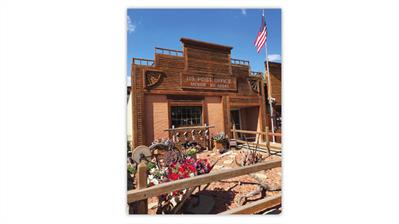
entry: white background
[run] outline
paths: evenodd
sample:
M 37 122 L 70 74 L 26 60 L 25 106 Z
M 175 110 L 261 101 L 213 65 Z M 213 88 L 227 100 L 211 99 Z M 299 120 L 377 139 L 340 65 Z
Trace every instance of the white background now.
M 399 6 L 397 1 L 298 0 L 252 1 L 205 0 L 190 5 L 187 1 L 97 1 L 12 0 L 0 2 L 0 73 L 0 131 L 0 223 L 211 223 L 282 223 L 399 223 L 399 158 L 398 149 L 399 81 L 398 77 L 399 49 Z M 125 212 L 125 140 L 126 8 L 139 7 L 282 7 L 283 16 L 284 178 L 284 210 L 281 216 L 243 217 L 186 216 L 182 217 L 128 217 Z

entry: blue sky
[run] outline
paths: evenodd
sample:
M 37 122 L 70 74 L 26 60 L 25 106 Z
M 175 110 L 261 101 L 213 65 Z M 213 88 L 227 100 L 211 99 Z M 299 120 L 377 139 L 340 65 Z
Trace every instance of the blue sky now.
M 130 74 L 130 64 L 133 57 L 152 59 L 154 58 L 154 47 L 182 50 L 182 45 L 179 38 L 184 37 L 231 46 L 233 47 L 231 57 L 250 61 L 251 70 L 256 71 L 265 71 L 262 62 L 265 58 L 265 54 L 264 49 L 258 54 L 253 43 L 260 28 L 262 11 L 261 9 L 128 9 L 127 14 L 127 69 L 128 77 Z M 271 61 L 281 62 L 281 9 L 265 9 L 265 17 L 268 30 L 268 53 Z

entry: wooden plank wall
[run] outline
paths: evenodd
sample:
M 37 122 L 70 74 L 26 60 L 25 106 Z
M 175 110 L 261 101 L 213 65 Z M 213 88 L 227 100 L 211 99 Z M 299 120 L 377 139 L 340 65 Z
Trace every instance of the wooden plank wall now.
M 231 75 L 230 54 L 222 52 L 212 51 L 191 47 L 185 47 L 185 52 L 187 56 L 187 72 L 200 73 L 206 73 L 226 75 Z
M 158 93 L 162 90 L 178 91 L 182 91 L 181 84 L 181 73 L 184 72 L 190 74 L 201 74 L 233 76 L 237 78 L 237 88 L 236 95 L 247 96 L 257 96 L 258 94 L 251 89 L 246 78 L 250 75 L 250 70 L 248 65 L 241 65 L 231 64 L 231 57 L 229 51 L 216 49 L 206 49 L 199 47 L 190 45 L 185 47 L 184 48 L 184 56 L 179 56 L 156 53 L 154 58 L 155 64 L 154 66 L 134 66 L 138 69 L 162 71 L 165 75 L 161 83 L 155 87 L 149 90 L 145 90 L 144 92 L 149 93 L 153 91 Z M 218 95 L 232 94 L 232 90 L 227 92 L 217 92 Z M 137 78 L 144 75 L 144 72 L 136 72 Z M 209 92 L 213 90 L 204 90 L 201 92 Z M 196 90 L 197 94 L 200 90 Z
M 269 62 L 270 72 L 271 74 L 270 79 L 271 77 L 272 93 L 272 98 L 273 96 L 276 100 L 276 105 L 281 105 L 282 100 L 281 97 L 282 86 L 281 73 L 281 65 L 282 64 L 278 63 Z
M 133 93 L 132 100 L 133 98 L 132 109 L 133 114 L 132 117 L 132 123 L 133 121 L 132 127 L 134 131 L 132 142 L 133 146 L 135 147 L 139 145 L 144 144 L 145 140 L 143 131 L 144 131 L 143 127 L 144 123 L 144 87 L 143 72 L 144 66 L 133 65 L 131 74 L 132 80 L 132 95 Z
M 155 54 L 155 68 L 161 70 L 165 73 L 166 76 L 160 84 L 160 85 L 155 88 L 161 90 L 161 89 L 166 90 L 181 90 L 180 81 L 180 73 L 183 72 L 185 66 L 184 61 L 184 57 L 160 54 Z

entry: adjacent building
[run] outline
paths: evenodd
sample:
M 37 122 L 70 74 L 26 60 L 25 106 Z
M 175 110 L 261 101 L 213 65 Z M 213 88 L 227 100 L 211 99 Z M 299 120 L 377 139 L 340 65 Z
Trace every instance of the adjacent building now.
M 281 67 L 281 63 L 273 62 L 269 62 L 270 78 L 270 85 L 267 85 L 267 87 L 271 88 L 272 105 L 273 113 L 273 117 L 275 132 L 280 133 L 281 133 L 282 119 L 282 84 Z M 269 128 L 271 127 L 270 122 L 270 118 L 269 107 L 267 104 L 267 120 Z M 277 136 L 277 142 L 281 142 L 281 138 Z M 267 90 L 265 94 L 267 95 Z

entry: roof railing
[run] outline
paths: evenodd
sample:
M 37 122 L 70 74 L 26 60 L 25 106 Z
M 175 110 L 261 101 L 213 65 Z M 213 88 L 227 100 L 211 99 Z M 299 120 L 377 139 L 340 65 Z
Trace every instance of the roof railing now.
M 245 60 L 235 59 L 231 58 L 231 64 L 240 65 L 249 66 L 250 62 L 249 64 L 249 61 Z
M 133 57 L 132 62 L 134 65 L 149 66 L 154 66 L 154 62 L 155 64 L 154 60 L 139 58 L 134 58 Z
M 169 49 L 163 48 L 155 47 L 155 54 L 165 54 L 167 55 L 178 56 L 182 57 L 183 55 L 183 51 Z
M 250 71 L 250 75 L 253 76 L 261 76 L 262 78 L 263 74 L 264 73 L 260 72 Z

